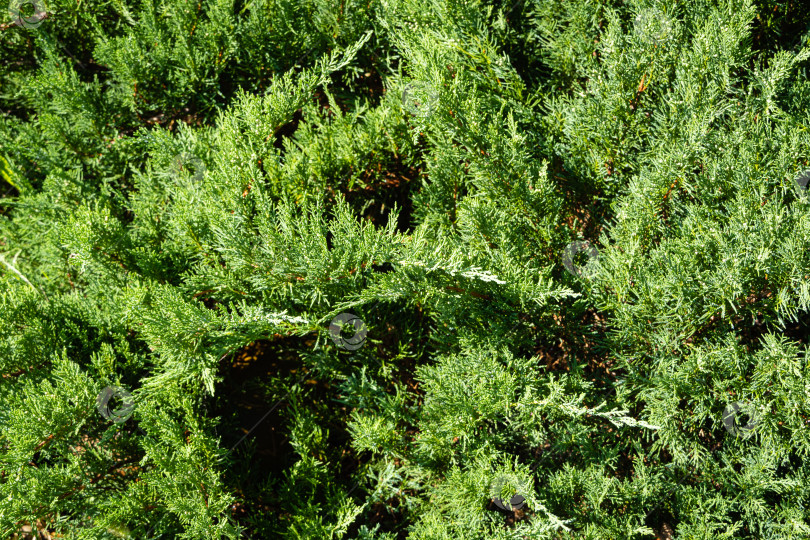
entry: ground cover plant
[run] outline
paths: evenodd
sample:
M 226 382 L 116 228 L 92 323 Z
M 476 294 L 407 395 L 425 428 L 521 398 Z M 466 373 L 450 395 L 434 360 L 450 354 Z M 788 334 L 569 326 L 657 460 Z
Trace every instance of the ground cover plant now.
M 11 1 L 0 29 L 0 538 L 567 539 L 810 538 L 810 368 L 807 357 L 810 292 L 810 12 L 800 2 L 764 0 L 201 0 Z

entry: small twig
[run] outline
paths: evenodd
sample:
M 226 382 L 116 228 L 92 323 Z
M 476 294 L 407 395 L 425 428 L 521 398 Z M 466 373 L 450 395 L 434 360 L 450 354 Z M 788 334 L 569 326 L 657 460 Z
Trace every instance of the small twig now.
M 33 285 L 14 265 L 16 262 L 21 250 L 18 250 L 17 254 L 15 255 L 14 260 L 10 263 L 6 261 L 3 255 L 0 255 L 0 263 L 2 263 L 12 271 L 33 289 L 41 294 L 48 300 L 47 296 L 44 292 Z

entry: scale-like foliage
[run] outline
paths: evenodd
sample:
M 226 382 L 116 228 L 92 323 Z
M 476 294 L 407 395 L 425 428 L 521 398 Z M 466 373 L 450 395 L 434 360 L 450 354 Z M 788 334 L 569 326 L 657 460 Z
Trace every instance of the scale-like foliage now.
M 90 2 L 13 0 L 0 29 L 0 532 L 2 538 L 259 538 L 322 539 L 800 538 L 809 536 L 810 370 L 807 360 L 809 299 L 810 15 L 794 3 L 771 0 L 604 1 L 584 0 L 311 0 Z

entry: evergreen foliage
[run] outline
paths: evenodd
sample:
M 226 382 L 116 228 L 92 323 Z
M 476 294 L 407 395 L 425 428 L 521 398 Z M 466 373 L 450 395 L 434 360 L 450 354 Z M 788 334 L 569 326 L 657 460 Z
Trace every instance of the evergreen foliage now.
M 807 357 L 810 298 L 810 218 L 806 179 L 810 165 L 810 13 L 795 1 L 757 0 L 341 0 L 185 0 L 86 2 L 11 0 L 0 39 L 0 538 L 229 538 L 342 539 L 810 538 L 810 367 Z

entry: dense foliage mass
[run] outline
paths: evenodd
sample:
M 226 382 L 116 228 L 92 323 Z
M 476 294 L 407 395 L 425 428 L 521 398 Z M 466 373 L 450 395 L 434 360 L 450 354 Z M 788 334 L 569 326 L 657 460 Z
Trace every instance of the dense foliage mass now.
M 810 297 L 810 80 L 810 13 L 800 2 L 765 0 L 117 0 L 106 2 L 11 0 L 0 39 L 0 538 L 502 539 L 803 538 L 810 537 L 810 367 L 807 356 Z

